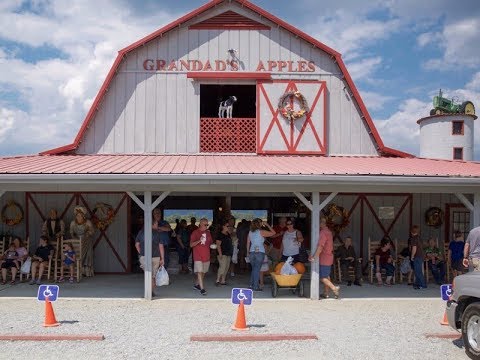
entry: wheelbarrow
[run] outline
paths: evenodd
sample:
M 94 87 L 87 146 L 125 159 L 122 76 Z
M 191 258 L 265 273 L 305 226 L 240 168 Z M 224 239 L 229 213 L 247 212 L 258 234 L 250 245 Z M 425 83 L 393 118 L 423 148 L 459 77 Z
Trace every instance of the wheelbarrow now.
M 293 293 L 297 293 L 299 297 L 304 297 L 304 284 L 301 280 L 303 274 L 285 275 L 281 275 L 271 272 L 270 274 L 272 278 L 272 297 L 276 297 L 279 289 L 283 289 L 292 290 Z

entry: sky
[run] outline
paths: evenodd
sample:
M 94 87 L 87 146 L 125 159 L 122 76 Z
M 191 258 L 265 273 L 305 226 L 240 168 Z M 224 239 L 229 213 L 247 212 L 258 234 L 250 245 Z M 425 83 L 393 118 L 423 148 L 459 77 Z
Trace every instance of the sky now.
M 253 0 L 252 2 L 307 33 L 340 53 L 386 146 L 419 155 L 419 132 L 418 119 L 429 115 L 433 98 L 441 87 L 445 97 L 461 102 L 467 100 L 472 101 L 480 114 L 480 0 L 335 0 Z M 29 0 L 0 0 L 0 132 L 0 155 L 32 154 L 71 143 L 76 135 L 119 50 L 207 2 L 206 0 L 145 0 L 141 2 L 122 0 Z M 475 160 L 480 160 L 480 141 L 475 142 Z M 480 139 L 480 125 L 476 124 L 475 139 Z

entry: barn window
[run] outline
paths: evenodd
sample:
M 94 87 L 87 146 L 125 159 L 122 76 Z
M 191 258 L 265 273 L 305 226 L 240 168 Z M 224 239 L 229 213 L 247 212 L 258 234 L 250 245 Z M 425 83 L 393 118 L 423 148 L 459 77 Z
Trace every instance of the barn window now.
M 256 153 L 256 85 L 236 85 L 200 84 L 200 152 L 207 153 Z M 226 118 L 226 113 L 219 114 L 219 109 L 220 103 L 230 98 L 235 96 L 236 100 L 233 104 L 231 118 Z
M 462 121 L 452 121 L 452 135 L 464 135 L 464 122 Z
M 456 160 L 463 160 L 463 148 L 458 147 L 454 147 L 456 148 L 453 148 L 453 159 Z

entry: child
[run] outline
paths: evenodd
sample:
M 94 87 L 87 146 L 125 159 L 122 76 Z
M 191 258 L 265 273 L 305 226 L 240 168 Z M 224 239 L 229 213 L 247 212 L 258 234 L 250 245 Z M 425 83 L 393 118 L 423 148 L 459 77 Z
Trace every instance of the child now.
M 70 275 L 69 282 L 72 283 L 74 282 L 74 276 L 73 278 L 74 273 L 75 253 L 75 252 L 71 243 L 66 243 L 64 246 L 64 252 L 62 255 L 61 275 L 58 281 L 59 282 L 63 282 L 64 280 L 64 266 L 65 266 L 69 267 L 70 271 Z
M 260 288 L 263 289 L 264 285 L 264 275 L 269 273 L 270 267 L 270 262 L 267 254 L 269 249 L 269 244 L 266 240 L 264 243 L 264 245 L 265 253 L 264 258 L 260 271 L 260 279 L 259 277 L 260 284 Z
M 463 273 L 464 269 L 462 262 L 463 260 L 463 252 L 465 243 L 464 242 L 464 238 L 463 233 L 457 230 L 454 234 L 454 240 L 451 241 L 449 245 L 449 256 L 451 260 L 451 265 L 453 276 L 454 277 Z
M 4 253 L 2 259 L 3 259 L 0 263 L 0 267 L 2 270 L 2 285 L 6 285 L 7 270 L 11 268 L 12 275 L 11 285 L 15 285 L 15 278 L 17 271 L 20 267 L 18 259 L 18 254 L 15 249 L 14 243 L 10 243 L 9 247 Z

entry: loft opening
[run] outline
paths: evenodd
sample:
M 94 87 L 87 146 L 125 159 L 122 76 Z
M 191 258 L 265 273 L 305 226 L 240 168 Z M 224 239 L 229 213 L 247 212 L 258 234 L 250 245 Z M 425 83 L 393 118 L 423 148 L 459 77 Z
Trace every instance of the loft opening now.
M 256 85 L 212 84 L 200 84 L 200 153 L 256 153 Z M 232 106 L 231 118 L 226 118 L 227 114 L 223 112 L 221 119 L 219 116 L 219 109 L 220 103 L 230 98 L 233 95 L 236 99 Z
M 220 102 L 227 100 L 231 96 L 235 96 L 238 100 L 233 104 L 232 118 L 256 118 L 256 109 L 255 105 L 256 97 L 256 85 L 224 85 L 200 84 L 200 116 L 203 118 L 214 118 L 218 117 L 218 110 Z

